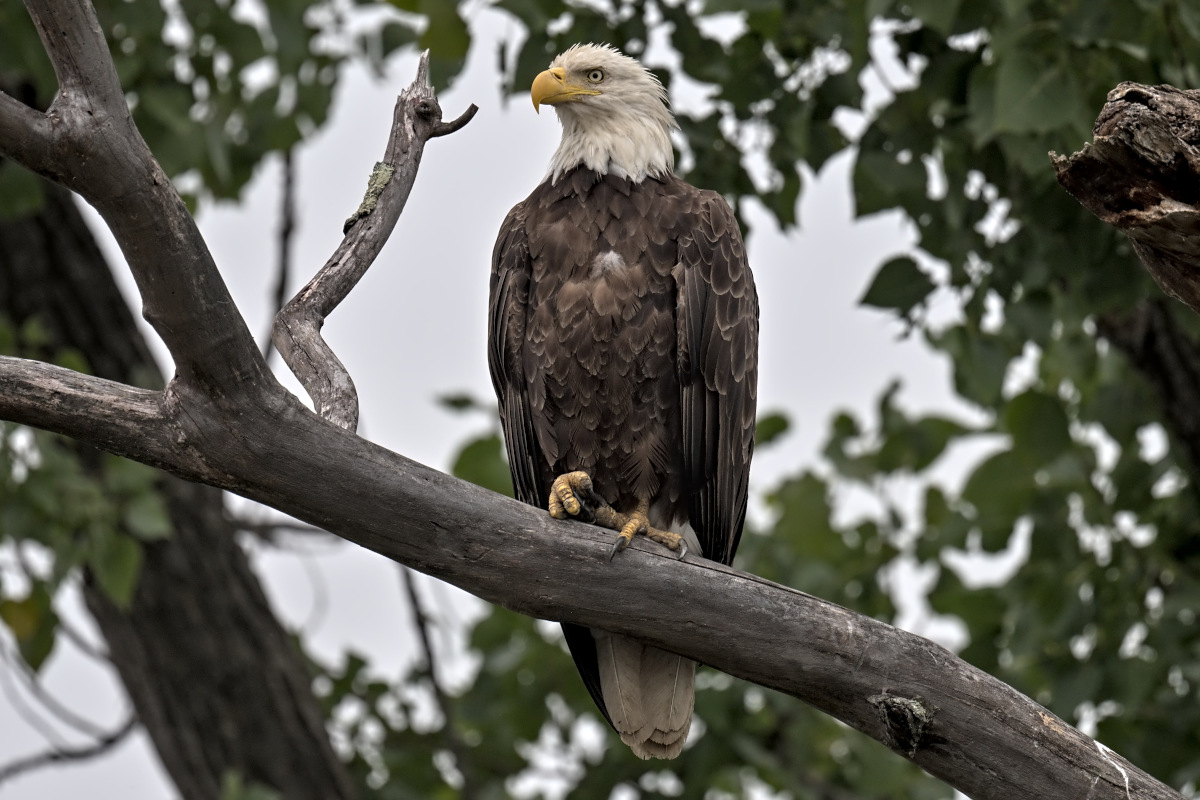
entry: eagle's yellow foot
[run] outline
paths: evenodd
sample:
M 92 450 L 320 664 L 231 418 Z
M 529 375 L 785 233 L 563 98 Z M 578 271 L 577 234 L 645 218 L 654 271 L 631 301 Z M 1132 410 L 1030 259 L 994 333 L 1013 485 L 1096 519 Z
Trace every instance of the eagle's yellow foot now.
M 593 508 L 605 502 L 595 493 L 590 475 L 583 471 L 576 471 L 561 475 L 553 481 L 548 500 L 548 511 L 553 518 L 564 519 L 571 517 L 583 517 L 585 521 L 591 521 Z
M 548 499 L 548 511 L 554 519 L 567 519 L 572 517 L 619 532 L 609 557 L 609 561 L 619 552 L 627 547 L 635 535 L 643 535 L 679 553 L 678 558 L 682 559 L 687 554 L 687 546 L 682 537 L 673 532 L 660 530 L 650 525 L 648 519 L 649 501 L 640 501 L 633 513 L 625 514 L 617 511 L 595 492 L 591 478 L 585 471 L 575 471 L 558 476 L 552 483 Z
M 619 552 L 627 547 L 636 535 L 643 535 L 679 553 L 678 559 L 682 559 L 687 553 L 686 543 L 681 536 L 673 532 L 660 530 L 650 525 L 647 515 L 649 503 L 641 502 L 633 513 L 627 515 L 616 511 L 606 504 L 596 509 L 596 523 L 604 527 L 620 531 L 609 556 L 610 561 Z

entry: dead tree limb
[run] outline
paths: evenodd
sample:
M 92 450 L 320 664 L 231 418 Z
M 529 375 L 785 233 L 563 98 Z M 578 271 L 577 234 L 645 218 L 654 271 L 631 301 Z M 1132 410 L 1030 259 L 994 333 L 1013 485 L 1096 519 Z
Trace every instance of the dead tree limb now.
M 358 419 L 358 395 L 348 371 L 319 334 L 326 317 L 343 301 L 373 263 L 392 232 L 410 194 L 426 141 L 461 128 L 474 116 L 478 108 L 473 105 L 457 120 L 443 124 L 440 107 L 429 80 L 427 51 L 421 55 L 416 79 L 397 98 L 390 137 L 382 160 L 374 166 L 362 204 L 344 224 L 344 240 L 320 271 L 276 316 L 272 338 L 281 355 L 308 392 L 319 415 L 350 431 L 356 430 Z
M 1169 86 L 1154 87 L 1124 82 L 1111 91 L 1094 127 L 1094 141 L 1069 157 L 1051 154 L 1059 181 L 1086 208 L 1127 235 L 1140 259 L 1163 290 L 1200 313 L 1200 90 L 1183 91 Z
M 152 321 L 176 359 L 177 373 L 164 392 L 142 392 L 20 359 L 0 358 L 0 417 L 48 428 L 195 480 L 237 492 L 520 613 L 632 635 L 750 681 L 791 694 L 849 724 L 978 800 L 1020 798 L 1179 799 L 1179 795 L 1016 691 L 932 642 L 811 596 L 696 557 L 679 561 L 640 541 L 610 564 L 608 534 L 584 524 L 551 520 L 547 514 L 404 459 L 309 411 L 273 379 L 248 334 L 190 217 L 128 120 L 110 62 L 100 63 L 103 41 L 90 8 L 71 0 L 27 0 L 65 89 L 50 110 L 50 144 L 43 119 L 0 101 L 0 151 L 78 190 L 101 211 L 127 255 Z M 84 76 L 100 76 L 91 88 Z

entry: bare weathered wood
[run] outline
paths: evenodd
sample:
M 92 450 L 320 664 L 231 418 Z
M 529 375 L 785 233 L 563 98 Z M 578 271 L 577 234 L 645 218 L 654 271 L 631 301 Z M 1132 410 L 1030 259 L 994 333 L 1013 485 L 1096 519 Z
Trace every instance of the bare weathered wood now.
M 222 284 L 208 272 L 207 252 L 175 213 L 176 201 L 129 207 L 104 194 L 96 176 L 122 166 L 119 160 L 81 166 L 68 158 L 54 167 L 68 183 L 78 168 L 126 252 L 139 245 L 142 228 L 178 235 L 168 245 L 196 251 L 168 253 L 190 267 L 167 271 L 162 260 L 140 251 L 130 262 L 159 325 L 182 367 L 163 394 L 127 396 L 115 385 L 85 382 L 66 371 L 0 358 L 0 415 L 47 427 L 266 504 L 489 600 L 522 613 L 630 635 L 798 698 L 846 722 L 975 798 L 1176 799 L 1180 796 L 1010 687 L 927 640 L 786 587 L 693 556 L 679 561 L 652 543 L 638 541 L 610 564 L 608 534 L 585 524 L 551 520 L 546 514 L 410 461 L 312 413 L 260 369 L 261 357 L 244 353 L 241 318 L 227 331 L 215 306 L 228 301 Z M 150 423 L 150 435 L 138 435 L 107 406 L 113 400 L 127 402 Z M 123 126 L 91 130 L 115 150 L 128 149 Z M 31 5 L 48 9 L 77 6 L 75 0 L 30 0 Z M 149 214 L 131 220 L 109 218 L 122 212 Z M 70 403 L 53 403 L 60 386 Z M 372 225 L 377 210 L 355 226 Z M 48 45 L 53 60 L 65 57 Z M 8 148 L 19 159 L 23 147 Z
M 1111 92 L 1094 128 L 1094 141 L 1069 157 L 1050 154 L 1062 185 L 1095 215 L 1124 232 L 1149 272 L 1165 292 L 1200 313 L 1200 90 L 1185 91 L 1171 87 L 1122 83 Z
M 392 232 L 410 194 L 427 140 L 460 129 L 476 112 L 474 104 L 460 118 L 447 124 L 441 121 L 441 111 L 428 76 L 428 50 L 421 55 L 416 79 L 397 97 L 390 137 L 382 160 L 374 166 L 361 207 L 344 223 L 344 240 L 319 272 L 276 316 L 272 336 L 276 348 L 308 392 L 319 415 L 350 431 L 358 428 L 358 398 L 351 376 L 319 333 L 326 317 L 343 301 L 373 263 Z

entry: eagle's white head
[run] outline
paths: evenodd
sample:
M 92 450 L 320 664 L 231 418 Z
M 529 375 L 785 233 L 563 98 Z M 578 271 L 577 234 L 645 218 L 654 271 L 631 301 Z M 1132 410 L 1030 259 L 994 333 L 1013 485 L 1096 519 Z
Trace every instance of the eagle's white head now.
M 547 177 L 553 182 L 566 172 L 581 164 L 602 174 L 611 173 L 639 182 L 648 176 L 659 176 L 673 168 L 673 151 L 669 133 L 678 127 L 668 105 L 666 91 L 658 79 L 638 62 L 608 45 L 584 44 L 573 46 L 555 58 L 549 69 L 539 74 L 532 84 L 531 95 L 535 110 L 542 104 L 554 105 L 563 129 L 562 140 L 551 161 Z

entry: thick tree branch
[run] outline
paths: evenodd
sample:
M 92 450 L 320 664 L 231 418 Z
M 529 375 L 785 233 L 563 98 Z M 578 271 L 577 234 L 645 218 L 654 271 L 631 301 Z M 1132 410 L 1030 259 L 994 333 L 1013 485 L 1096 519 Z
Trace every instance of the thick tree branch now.
M 51 124 L 46 116 L 0 90 L 0 156 L 11 158 L 37 172 L 47 172 L 51 160 L 50 155 Z
M 119 119 L 126 116 L 125 98 L 100 25 L 90 4 L 50 2 L 43 0 L 28 0 L 26 6 L 36 26 L 44 47 L 52 62 L 60 88 L 58 100 L 82 104 L 95 113 L 103 113 Z
M 1183 91 L 1169 86 L 1153 87 L 1124 82 L 1112 91 L 1094 127 L 1094 142 L 1067 158 L 1051 153 L 1060 183 L 1099 218 L 1123 231 L 1131 239 L 1136 253 L 1163 290 L 1200 313 L 1200 90 Z
M 457 131 L 474 115 L 474 106 L 452 123 L 441 122 L 441 110 L 428 77 L 428 52 L 422 53 L 416 79 L 397 97 L 390 136 L 382 162 L 377 163 L 360 208 L 345 222 L 343 241 L 324 266 L 276 317 L 272 337 L 277 349 L 308 392 L 319 415 L 344 428 L 355 431 L 358 420 L 358 400 L 354 384 L 347 370 L 319 334 L 326 317 L 341 303 L 373 263 L 389 237 L 410 194 L 427 139 Z
M 878 740 L 974 798 L 1126 798 L 1126 778 L 1135 798 L 1179 798 L 1176 794 L 1002 682 L 978 670 L 932 642 L 810 596 L 696 557 L 678 561 L 652 544 L 638 542 L 610 564 L 607 533 L 583 524 L 555 521 L 539 511 L 409 461 L 318 418 L 297 403 L 271 410 L 250 407 L 233 419 L 198 395 L 189 403 L 186 445 L 222 466 L 217 483 L 508 608 L 537 617 L 585 625 L 639 637 L 729 673 L 797 697 Z
M 106 450 L 150 464 L 178 464 L 179 458 L 178 443 L 162 408 L 163 393 L 144 390 L 37 361 L 0 355 L 0 419 L 55 431 L 89 443 Z
M 259 391 L 278 390 L 227 290 L 191 215 L 135 128 L 92 5 L 61 0 L 28 0 L 27 6 L 60 80 L 59 93 L 45 114 L 17 109 L 11 96 L 0 101 L 0 153 L 80 194 L 99 211 L 122 249 L 143 298 L 143 315 L 155 328 L 172 354 L 179 374 L 234 397 L 252 387 Z

